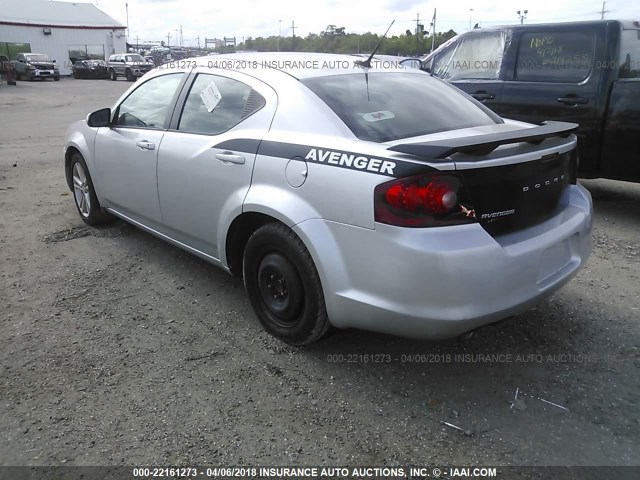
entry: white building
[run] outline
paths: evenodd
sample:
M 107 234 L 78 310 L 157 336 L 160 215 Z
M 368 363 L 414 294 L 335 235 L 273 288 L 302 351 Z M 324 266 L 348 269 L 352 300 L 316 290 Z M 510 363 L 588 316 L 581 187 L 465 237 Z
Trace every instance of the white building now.
M 40 0 L 0 0 L 0 54 L 14 60 L 16 54 L 21 52 L 44 53 L 57 63 L 62 75 L 71 73 L 72 58 L 88 57 L 108 60 L 109 54 L 126 52 L 126 27 L 90 3 L 74 3 Z

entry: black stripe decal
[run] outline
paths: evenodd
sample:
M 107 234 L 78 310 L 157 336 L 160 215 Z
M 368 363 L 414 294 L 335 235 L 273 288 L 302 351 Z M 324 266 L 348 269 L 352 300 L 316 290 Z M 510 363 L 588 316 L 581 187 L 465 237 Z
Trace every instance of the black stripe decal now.
M 342 168 L 397 178 L 428 172 L 438 171 L 438 169 L 424 163 L 424 159 L 419 163 L 408 162 L 396 159 L 365 155 L 360 153 L 299 144 L 271 141 L 262 141 L 255 139 L 233 139 L 222 142 L 214 147 L 218 148 L 238 152 L 290 159 L 296 158 L 333 167 Z

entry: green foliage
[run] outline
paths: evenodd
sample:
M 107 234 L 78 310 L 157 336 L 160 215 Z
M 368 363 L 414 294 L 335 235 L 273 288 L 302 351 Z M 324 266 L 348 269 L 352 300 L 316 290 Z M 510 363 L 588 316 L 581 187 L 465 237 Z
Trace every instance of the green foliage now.
M 244 43 L 238 45 L 237 50 L 249 50 L 262 52 L 289 51 L 315 52 L 322 53 L 371 53 L 380 40 L 380 36 L 369 32 L 362 34 L 346 33 L 345 28 L 334 25 L 328 25 L 327 29 L 318 34 L 312 33 L 305 37 L 280 37 L 275 36 L 251 38 L 246 39 Z M 415 35 L 408 30 L 405 34 L 386 38 L 377 52 L 381 54 L 407 56 L 420 56 L 430 53 L 432 46 L 432 37 L 424 34 Z M 457 34 L 452 29 L 447 32 L 438 32 L 435 37 L 435 48 Z

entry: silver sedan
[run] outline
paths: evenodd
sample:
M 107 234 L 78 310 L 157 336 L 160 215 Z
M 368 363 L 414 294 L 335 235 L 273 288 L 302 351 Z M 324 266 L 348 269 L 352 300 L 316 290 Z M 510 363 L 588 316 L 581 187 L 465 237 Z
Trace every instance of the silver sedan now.
M 244 279 L 247 294 L 260 322 L 269 333 L 294 346 L 317 341 L 331 327 L 352 327 L 420 338 L 447 338 L 524 311 L 562 286 L 583 266 L 591 251 L 591 196 L 576 180 L 576 125 L 556 122 L 533 125 L 503 119 L 455 88 L 420 71 L 392 61 L 317 54 L 246 54 L 192 59 L 162 66 L 143 76 L 112 107 L 99 110 L 71 126 L 66 136 L 64 161 L 66 177 L 81 218 L 90 226 L 121 218 Z

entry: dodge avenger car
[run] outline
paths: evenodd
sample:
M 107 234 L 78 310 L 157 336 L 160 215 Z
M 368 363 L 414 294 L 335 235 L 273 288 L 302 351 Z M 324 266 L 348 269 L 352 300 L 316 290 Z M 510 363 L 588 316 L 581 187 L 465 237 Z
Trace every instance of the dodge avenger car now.
M 397 65 L 378 67 L 360 57 L 313 54 L 247 54 L 198 58 L 166 65 L 145 75 L 111 107 L 98 110 L 69 128 L 65 142 L 64 164 L 67 182 L 82 220 L 91 226 L 120 218 L 243 278 L 248 298 L 265 330 L 293 346 L 320 340 L 330 327 L 357 328 L 417 338 L 448 338 L 525 311 L 566 283 L 583 266 L 591 251 L 592 204 L 590 195 L 576 180 L 576 124 L 548 121 L 539 125 L 505 120 L 456 88 L 424 72 Z

